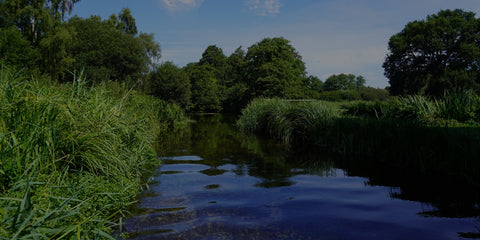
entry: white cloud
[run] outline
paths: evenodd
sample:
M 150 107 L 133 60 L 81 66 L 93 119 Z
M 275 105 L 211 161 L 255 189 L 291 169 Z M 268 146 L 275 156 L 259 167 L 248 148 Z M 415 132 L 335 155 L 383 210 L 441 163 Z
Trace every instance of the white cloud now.
M 193 8 L 199 7 L 202 4 L 203 0 L 161 0 L 161 3 L 168 11 L 173 12 L 189 10 Z
M 246 0 L 245 4 L 249 7 L 249 9 L 255 13 L 256 14 L 262 16 L 274 15 L 280 13 L 280 9 L 282 5 L 279 0 Z

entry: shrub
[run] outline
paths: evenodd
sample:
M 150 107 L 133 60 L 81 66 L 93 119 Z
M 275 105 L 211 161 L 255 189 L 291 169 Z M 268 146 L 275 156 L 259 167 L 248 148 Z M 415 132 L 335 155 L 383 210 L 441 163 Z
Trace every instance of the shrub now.
M 319 100 L 330 101 L 346 101 L 361 100 L 361 96 L 357 90 L 335 90 L 333 91 L 329 91 L 320 93 Z
M 362 100 L 369 101 L 384 101 L 390 98 L 390 95 L 388 91 L 384 89 L 380 89 L 369 87 L 362 87 L 358 90 Z

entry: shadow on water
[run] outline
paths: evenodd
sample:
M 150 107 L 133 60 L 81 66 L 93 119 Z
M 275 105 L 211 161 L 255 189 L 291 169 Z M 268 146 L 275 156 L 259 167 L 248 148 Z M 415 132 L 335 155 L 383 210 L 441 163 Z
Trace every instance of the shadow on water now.
M 188 188 L 193 186 L 169 182 L 173 187 L 162 189 L 163 193 L 156 193 L 155 184 L 165 184 L 168 179 L 180 173 L 189 174 L 175 180 L 193 177 L 199 181 L 205 177 L 220 179 L 219 182 L 207 183 L 202 187 L 203 191 L 226 192 L 226 185 L 243 184 L 230 180 L 220 181 L 230 174 L 228 178 L 239 179 L 248 176 L 254 188 L 274 191 L 281 189 L 294 192 L 297 181 L 303 180 L 302 176 L 318 176 L 324 178 L 339 176 L 360 179 L 365 186 L 378 187 L 388 187 L 389 198 L 417 202 L 425 205 L 415 214 L 425 218 L 466 218 L 477 219 L 471 233 L 457 233 L 457 237 L 474 238 L 480 236 L 474 233 L 480 225 L 480 187 L 465 184 L 462 180 L 448 177 L 419 176 L 404 170 L 400 171 L 384 166 L 368 159 L 339 156 L 327 150 L 307 146 L 290 149 L 284 145 L 254 136 L 245 135 L 237 131 L 234 125 L 235 117 L 226 115 L 195 115 L 190 117 L 193 122 L 185 129 L 159 137 L 158 146 L 162 162 L 162 166 L 157 174 L 164 182 L 153 184 L 152 188 L 139 196 L 143 205 L 148 205 L 148 197 L 165 194 L 169 191 L 177 191 L 180 187 Z M 186 236 L 195 239 L 232 239 L 305 239 L 295 231 L 283 231 L 280 235 L 259 229 L 258 225 L 252 225 L 248 219 L 257 219 L 256 224 L 264 224 L 268 226 L 269 220 L 257 221 L 263 217 L 265 205 L 258 208 L 244 207 L 240 209 L 218 207 L 218 200 L 210 200 L 203 208 L 209 210 L 210 222 L 198 220 L 203 213 L 188 207 L 153 208 L 140 206 L 134 213 L 132 223 L 127 222 L 125 226 L 132 239 L 180 239 Z M 153 204 L 165 206 L 188 206 L 195 197 L 176 196 L 162 199 L 162 202 Z M 244 194 L 238 186 L 239 192 L 227 192 L 232 205 L 238 204 L 231 199 L 240 199 L 239 195 Z M 233 217 L 242 218 L 241 228 L 227 224 Z M 138 231 L 138 224 L 173 226 L 172 228 L 141 227 Z M 182 230 L 191 235 L 167 235 Z M 274 218 L 279 214 L 269 213 L 268 218 Z M 370 239 L 359 234 L 355 239 Z M 308 228 L 308 222 L 296 229 Z M 196 193 L 201 200 L 206 193 Z M 252 238 L 252 232 L 258 233 L 258 238 Z M 147 214 L 149 223 L 144 217 L 135 217 Z M 296 198 L 293 193 L 287 200 Z M 331 239 L 341 239 L 333 234 Z M 199 229 L 209 229 L 202 233 Z M 279 196 L 286 196 L 283 191 Z M 287 202 L 281 205 L 289 206 Z M 195 234 L 189 233 L 196 230 Z M 429 235 L 412 237 L 424 237 Z

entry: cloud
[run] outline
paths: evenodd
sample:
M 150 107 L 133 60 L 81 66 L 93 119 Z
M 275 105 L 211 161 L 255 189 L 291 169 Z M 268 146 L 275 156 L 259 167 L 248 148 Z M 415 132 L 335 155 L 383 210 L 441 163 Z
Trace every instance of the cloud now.
M 282 5 L 279 0 L 246 0 L 245 4 L 249 7 L 248 8 L 256 14 L 262 16 L 274 15 L 280 13 L 280 9 Z
M 202 4 L 203 0 L 161 0 L 161 3 L 168 11 L 173 12 L 184 11 L 189 10 L 193 8 L 199 7 Z

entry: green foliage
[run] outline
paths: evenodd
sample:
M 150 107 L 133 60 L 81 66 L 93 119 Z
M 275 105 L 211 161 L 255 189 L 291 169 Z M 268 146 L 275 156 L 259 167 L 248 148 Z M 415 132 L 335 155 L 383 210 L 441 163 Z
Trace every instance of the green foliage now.
M 480 165 L 477 159 L 480 159 L 479 142 L 480 131 L 478 127 L 464 126 L 450 127 L 426 125 L 422 122 L 406 118 L 398 117 L 406 112 L 413 113 L 416 117 L 429 114 L 434 114 L 436 104 L 423 97 L 412 97 L 390 102 L 359 102 L 352 105 L 344 116 L 339 115 L 340 110 L 333 105 L 328 105 L 323 102 L 289 102 L 277 99 L 270 100 L 264 99 L 257 99 L 242 111 L 242 115 L 237 123 L 244 132 L 262 134 L 292 144 L 315 144 L 319 146 L 328 147 L 340 153 L 366 157 L 386 165 L 405 171 L 417 171 L 421 174 L 445 176 L 453 174 L 476 183 L 480 182 Z M 352 113 L 358 116 L 365 114 L 371 115 L 376 114 L 377 118 L 361 117 L 352 117 Z M 386 114 L 390 114 L 390 118 L 386 118 Z
M 99 17 L 93 16 L 87 19 L 82 19 L 78 17 L 74 17 L 69 20 L 68 25 L 73 27 L 76 32 L 76 37 L 71 47 L 70 52 L 72 56 L 75 60 L 74 69 L 85 69 L 85 73 L 91 81 L 98 82 L 106 79 L 119 80 L 135 79 L 145 72 L 150 63 L 150 60 L 147 51 L 151 51 L 155 52 L 155 46 L 151 46 L 145 37 L 139 38 L 121 31 L 114 27 L 106 21 L 102 21 Z M 154 47 L 150 50 L 145 47 Z
M 314 99 L 318 99 L 320 98 L 320 94 L 323 90 L 324 84 L 318 77 L 313 76 L 309 76 L 305 78 L 304 77 L 303 83 L 305 90 L 305 98 Z
M 41 63 L 42 61 L 44 67 L 44 71 L 49 74 L 51 78 L 56 79 L 64 78 L 66 73 L 76 60 L 69 54 L 68 50 L 74 39 L 75 34 L 73 28 L 63 23 L 57 25 L 52 29 L 50 33 L 44 36 L 41 40 L 39 44 L 39 48 L 42 55 Z
M 44 73 L 48 74 L 55 79 L 65 73 L 74 61 L 69 55 L 67 51 L 74 36 L 72 29 L 66 26 L 63 22 L 66 13 L 70 13 L 74 5 L 78 0 L 69 1 L 65 0 L 39 0 L 31 1 L 10 0 L 1 2 L 0 10 L 5 17 L 0 25 L 0 31 L 5 31 L 11 38 L 4 47 L 8 47 L 8 49 L 3 51 L 2 55 L 7 55 L 7 59 L 6 63 L 22 67 L 29 67 L 31 72 L 35 67 Z M 18 32 L 14 34 L 13 29 L 20 31 L 22 38 L 18 37 Z M 24 60 L 19 64 L 18 60 Z
M 148 59 L 150 59 L 151 65 L 153 66 L 158 62 L 161 57 L 161 50 L 159 44 L 160 43 L 155 42 L 153 34 L 141 33 L 140 33 L 138 37 L 143 46 L 143 47 L 146 52 Z
M 189 109 L 191 102 L 191 86 L 189 77 L 185 70 L 180 68 L 176 66 L 171 62 L 167 62 L 163 64 L 158 66 L 149 74 L 147 86 L 150 93 L 159 98 L 171 102 L 176 103 L 185 109 Z
M 22 238 L 26 239 L 37 238 L 72 239 L 106 238 L 116 224 L 112 222 L 123 214 L 132 203 L 141 183 L 142 175 L 145 169 L 156 163 L 155 153 L 152 146 L 155 136 L 158 132 L 176 126 L 178 122 L 184 120 L 184 116 L 179 108 L 125 87 L 126 85 L 113 82 L 103 83 L 89 89 L 82 75 L 78 75 L 72 83 L 61 85 L 51 85 L 40 78 L 28 79 L 23 74 L 14 74 L 2 67 L 0 77 L 0 237 L 8 239 Z
M 224 81 L 226 72 L 227 70 L 227 58 L 224 54 L 222 49 L 214 45 L 211 45 L 207 47 L 207 48 L 203 53 L 201 58 L 198 63 L 200 66 L 204 65 L 208 65 L 216 70 L 216 77 L 220 82 Z
M 188 72 L 190 78 L 191 84 L 192 101 L 193 105 L 191 109 L 194 112 L 219 112 L 221 109 L 221 95 L 220 86 L 216 77 L 217 70 L 209 65 L 200 65 L 192 64 L 186 67 L 186 71 Z
M 439 112 L 439 117 L 446 119 L 453 119 L 458 121 L 463 122 L 470 120 L 476 121 L 480 120 L 479 110 L 480 108 L 480 98 L 474 94 L 472 90 L 466 90 L 454 89 L 456 90 L 446 91 L 444 94 L 442 101 L 438 104 Z
M 247 61 L 246 72 L 246 77 L 251 94 L 250 95 L 254 97 L 267 97 L 296 98 L 301 98 L 303 94 L 302 82 L 305 77 L 305 65 L 297 51 L 290 45 L 289 41 L 283 38 L 266 38 L 261 41 L 249 47 L 246 57 Z
M 118 17 L 120 21 L 118 26 L 116 27 L 124 31 L 125 33 L 133 35 L 136 35 L 138 32 L 135 19 L 131 14 L 131 12 L 129 8 L 123 8 Z
M 386 76 L 391 84 L 390 91 L 393 95 L 414 94 L 425 94 L 436 96 L 441 96 L 445 90 L 456 88 L 472 88 L 478 92 L 480 81 L 479 69 L 480 48 L 478 44 L 480 37 L 478 30 L 480 22 L 473 12 L 466 12 L 458 10 L 443 10 L 434 15 L 428 16 L 426 20 L 409 22 L 401 32 L 391 37 L 389 44 L 389 53 L 383 65 Z
M 339 74 L 337 75 L 333 75 L 328 78 L 327 79 L 323 85 L 323 90 L 326 91 L 347 90 L 357 89 L 364 86 L 365 82 L 365 79 L 361 76 L 356 76 L 352 74 Z
M 358 90 L 335 90 L 333 91 L 326 91 L 319 94 L 318 98 L 319 100 L 330 101 L 349 101 L 360 100 L 361 98 L 360 94 Z
M 256 99 L 249 104 L 242 112 L 241 116 L 237 123 L 242 131 L 252 133 L 262 134 L 287 143 L 301 142 L 313 139 L 330 126 L 333 120 L 339 117 L 339 111 L 329 107 L 325 103 L 317 101 L 305 101 L 293 102 L 277 99 Z
M 475 124 L 479 119 L 480 98 L 470 90 L 462 91 L 458 89 L 453 91 L 446 91 L 443 98 L 433 100 L 427 97 L 418 95 L 411 95 L 384 102 L 355 102 L 344 105 L 348 115 L 370 117 L 381 119 L 401 119 L 417 121 L 427 125 L 459 125 L 459 123 L 470 123 Z
M 384 101 L 390 98 L 390 95 L 388 91 L 384 89 L 381 89 L 369 87 L 360 87 L 358 90 L 361 98 L 362 100 L 371 101 Z
M 0 61 L 4 63 L 9 65 L 14 66 L 21 68 L 26 68 L 33 69 L 39 57 L 38 51 L 32 47 L 28 41 L 24 38 L 21 32 L 17 28 L 13 27 L 9 27 L 7 28 L 0 28 Z

